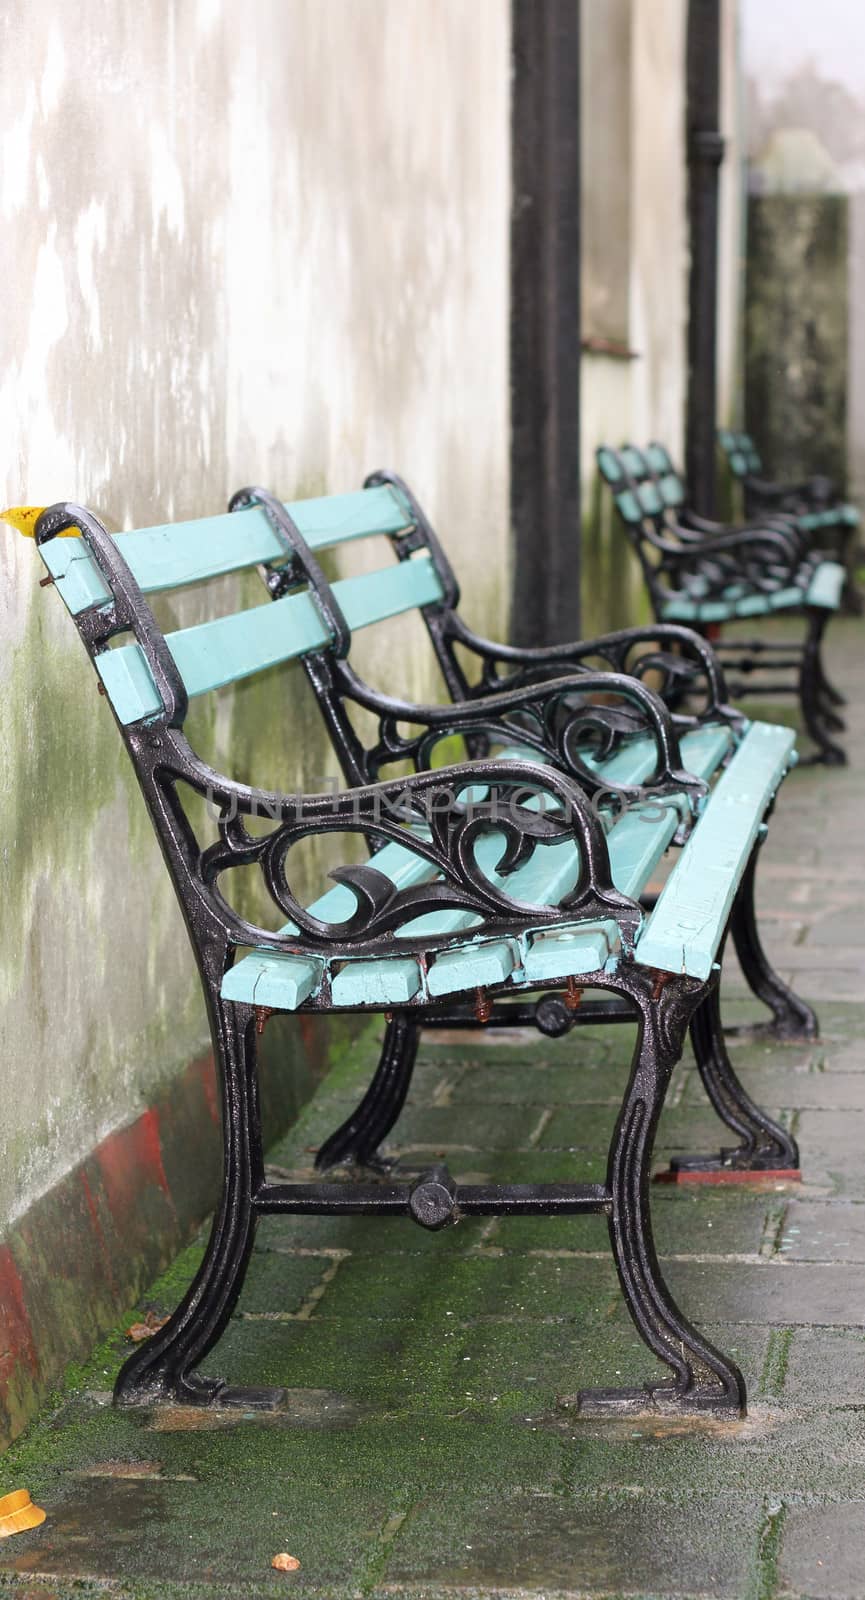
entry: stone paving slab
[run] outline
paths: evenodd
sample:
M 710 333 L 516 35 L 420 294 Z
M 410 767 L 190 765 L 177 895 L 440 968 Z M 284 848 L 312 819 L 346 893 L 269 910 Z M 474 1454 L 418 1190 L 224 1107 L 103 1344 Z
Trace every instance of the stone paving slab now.
M 335 1600 L 518 1600 L 625 1600 L 863 1600 L 865 1592 L 865 941 L 860 912 L 865 883 L 862 783 L 865 771 L 865 706 L 851 705 L 853 765 L 845 771 L 798 770 L 783 789 L 760 869 L 759 896 L 766 948 L 820 1009 L 821 1039 L 789 1047 L 757 1035 L 730 1035 L 731 1056 L 751 1094 L 793 1129 L 802 1146 L 804 1182 L 730 1188 L 654 1186 L 655 1239 L 669 1282 L 688 1314 L 742 1366 L 750 1404 L 744 1423 L 642 1417 L 588 1420 L 569 1403 L 580 1385 L 651 1380 L 662 1375 L 624 1313 L 602 1218 L 475 1219 L 437 1236 L 403 1220 L 267 1218 L 260 1231 L 246 1290 L 222 1342 L 205 1366 L 235 1382 L 286 1384 L 286 1409 L 270 1414 L 172 1408 L 115 1412 L 108 1402 L 114 1373 L 130 1347 L 119 1329 L 0 1465 L 0 1493 L 24 1483 L 49 1513 L 44 1527 L 0 1543 L 0 1591 L 22 1600 L 221 1600 L 289 1593 Z M 421 1170 L 441 1150 L 465 1180 L 604 1180 L 607 1143 L 629 1067 L 631 1028 L 582 1029 L 561 1042 L 489 1032 L 428 1037 L 392 1147 L 405 1171 Z M 276 1172 L 310 1177 L 313 1150 L 352 1107 L 374 1061 L 370 1040 L 343 1061 L 270 1159 Z M 711 1111 L 689 1052 L 675 1075 L 656 1140 L 659 1171 L 675 1149 L 716 1149 L 729 1139 Z M 200 1260 L 200 1246 L 189 1249 L 129 1316 L 176 1305 Z M 856 695 L 863 656 L 861 625 L 843 624 L 832 669 Z M 727 1023 L 753 1022 L 760 1014 L 731 959 L 722 990 Z M 269 1561 L 281 1549 L 299 1557 L 297 1574 L 274 1573 Z

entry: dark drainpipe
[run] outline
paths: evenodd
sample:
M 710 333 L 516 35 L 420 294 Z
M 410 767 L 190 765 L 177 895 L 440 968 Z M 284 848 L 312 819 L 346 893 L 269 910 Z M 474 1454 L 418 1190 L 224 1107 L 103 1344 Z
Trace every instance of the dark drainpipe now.
M 717 348 L 718 214 L 719 169 L 725 146 L 719 130 L 720 52 L 720 0 L 689 0 L 687 24 L 687 109 L 688 211 L 690 252 L 686 442 L 686 468 L 692 503 L 701 514 L 712 517 L 716 512 Z
M 512 0 L 512 177 L 510 373 L 511 407 L 511 514 L 514 544 L 513 637 L 520 644 L 543 644 L 579 637 L 581 507 L 579 456 L 580 354 L 580 161 L 579 0 Z

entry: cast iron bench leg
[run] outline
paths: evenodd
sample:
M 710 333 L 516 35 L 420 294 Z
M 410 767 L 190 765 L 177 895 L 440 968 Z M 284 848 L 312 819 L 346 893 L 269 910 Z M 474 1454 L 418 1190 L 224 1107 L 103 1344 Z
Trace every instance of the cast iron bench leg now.
M 139 1347 L 122 1367 L 114 1389 L 115 1403 L 147 1404 L 170 1399 L 179 1404 L 241 1404 L 248 1408 L 274 1408 L 285 1392 L 279 1389 L 229 1389 L 219 1380 L 198 1375 L 195 1369 L 224 1332 L 242 1287 L 253 1244 L 256 1220 L 253 1197 L 263 1178 L 257 1079 L 254 1010 L 250 1007 L 223 1002 L 212 987 L 209 994 L 213 1042 L 222 1095 L 223 1153 L 223 1189 L 204 1259 L 188 1292 L 165 1326 Z
M 420 1038 L 420 1026 L 410 1017 L 400 1014 L 388 1020 L 378 1066 L 368 1089 L 354 1112 L 322 1145 L 316 1157 L 315 1166 L 320 1172 L 344 1164 L 385 1168 L 388 1164 L 386 1158 L 377 1155 L 378 1148 L 398 1119 L 408 1092 Z
M 819 1028 L 817 1017 L 813 1009 L 788 986 L 773 969 L 762 946 L 755 907 L 755 880 L 759 845 L 752 853 L 740 885 L 731 916 L 730 927 L 735 948 L 745 977 L 752 991 L 773 1013 L 774 1021 L 765 1025 L 765 1030 L 786 1042 L 818 1038 Z
M 809 734 L 817 746 L 817 761 L 829 765 L 846 765 L 847 757 L 842 747 L 831 739 L 822 688 L 826 680 L 821 658 L 822 637 L 830 614 L 824 608 L 808 607 L 808 629 L 804 647 L 799 682 L 800 701 L 804 720 Z
M 690 1023 L 691 1038 L 699 1072 L 711 1104 L 722 1121 L 741 1138 L 741 1144 L 714 1157 L 697 1156 L 673 1158 L 670 1172 L 681 1178 L 691 1173 L 717 1173 L 719 1179 L 750 1173 L 757 1177 L 768 1174 L 793 1178 L 800 1176 L 800 1159 L 796 1141 L 784 1128 L 753 1102 L 741 1083 L 730 1061 L 722 1029 L 718 990 L 716 986 L 695 1012 Z
M 629 1083 L 611 1143 L 608 1166 L 608 1186 L 612 1195 L 609 1219 L 610 1239 L 621 1286 L 630 1315 L 647 1346 L 673 1371 L 673 1383 L 635 1389 L 582 1390 L 578 1403 L 582 1414 L 641 1411 L 648 1408 L 674 1412 L 695 1411 L 733 1418 L 744 1413 L 746 1388 L 738 1367 L 699 1333 L 682 1314 L 664 1282 L 653 1241 L 649 1209 L 650 1165 L 655 1131 L 672 1070 L 680 1058 L 691 1015 L 705 997 L 705 985 L 689 978 L 659 975 L 652 986 L 651 975 L 634 972 L 616 977 L 616 985 L 634 1001 L 639 1011 L 639 1026 Z

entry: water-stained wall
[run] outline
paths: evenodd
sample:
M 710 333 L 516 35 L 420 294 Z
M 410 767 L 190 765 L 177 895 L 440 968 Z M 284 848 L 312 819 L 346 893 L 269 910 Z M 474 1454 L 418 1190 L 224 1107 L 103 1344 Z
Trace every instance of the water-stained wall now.
M 662 440 L 683 465 L 687 380 L 688 250 L 685 52 L 688 0 L 583 0 L 583 334 L 594 346 L 584 356 L 582 385 L 583 571 L 583 622 L 586 633 L 642 620 L 647 611 L 639 566 L 595 470 L 594 452 L 599 444 Z M 724 0 L 721 10 L 722 86 L 721 122 L 726 145 L 720 183 L 718 378 L 719 416 L 727 419 L 737 370 L 741 206 L 739 166 L 737 0 Z
M 287 498 L 357 487 L 370 468 L 394 464 L 415 484 L 450 548 L 467 593 L 467 615 L 486 630 L 502 627 L 507 592 L 507 295 L 509 19 L 505 0 L 257 0 L 242 9 L 226 0 L 160 0 L 138 7 L 14 0 L 0 18 L 4 67 L 0 396 L 4 504 L 84 500 L 117 529 L 217 511 L 240 484 L 265 483 Z M 138 1116 L 206 1047 L 205 1020 L 179 915 L 106 703 L 58 597 L 36 587 L 40 566 L 31 543 L 0 530 L 0 907 L 0 1235 L 112 1131 Z M 209 713 L 216 745 L 239 765 L 295 787 L 334 770 L 298 671 L 289 687 L 264 684 Z M 401 628 L 363 645 L 370 673 L 412 694 L 430 692 L 435 684 L 419 635 Z M 169 616 L 194 621 L 198 601 L 184 598 Z

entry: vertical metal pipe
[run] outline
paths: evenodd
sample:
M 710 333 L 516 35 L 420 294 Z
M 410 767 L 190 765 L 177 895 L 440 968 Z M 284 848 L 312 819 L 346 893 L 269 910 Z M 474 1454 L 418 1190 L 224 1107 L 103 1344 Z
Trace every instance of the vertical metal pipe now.
M 511 512 L 514 546 L 512 630 L 516 642 L 538 644 L 579 637 L 581 503 L 580 498 L 580 164 L 579 0 L 512 0 L 512 57 L 513 61 L 510 369 L 511 404 Z
M 702 515 L 713 516 L 716 510 L 717 342 L 719 171 L 725 146 L 719 130 L 720 79 L 720 0 L 689 0 L 687 27 L 687 108 L 688 212 L 690 253 L 686 443 L 686 464 L 692 502 Z

